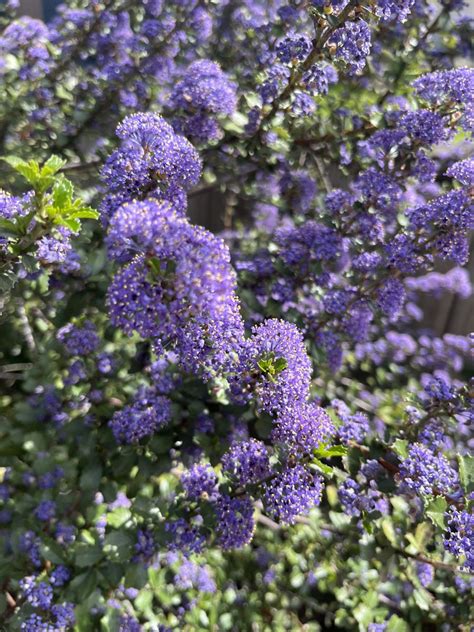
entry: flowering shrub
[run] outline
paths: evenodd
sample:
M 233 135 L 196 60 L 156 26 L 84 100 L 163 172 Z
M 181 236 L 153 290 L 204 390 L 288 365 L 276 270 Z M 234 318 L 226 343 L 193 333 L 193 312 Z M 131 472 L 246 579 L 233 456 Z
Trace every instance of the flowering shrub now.
M 0 193 L 1 382 L 0 409 L 0 623 L 7 630 L 335 630 L 469 630 L 473 620 L 474 480 L 472 382 L 468 381 L 470 339 L 450 333 L 438 338 L 424 327 L 420 295 L 472 294 L 466 266 L 474 220 L 472 151 L 474 71 L 469 65 L 473 31 L 460 0 L 169 1 L 73 0 L 60 6 L 51 23 L 15 16 L 17 2 L 7 1 L 0 16 L 0 128 L 2 189 Z M 192 199 L 213 188 L 223 205 L 218 235 L 195 222 Z

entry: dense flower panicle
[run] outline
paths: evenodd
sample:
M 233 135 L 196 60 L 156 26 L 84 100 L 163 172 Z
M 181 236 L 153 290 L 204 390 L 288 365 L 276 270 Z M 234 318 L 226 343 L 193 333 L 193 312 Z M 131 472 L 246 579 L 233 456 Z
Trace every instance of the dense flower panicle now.
M 171 98 L 172 107 L 191 111 L 189 112 L 201 111 L 209 113 L 230 115 L 235 111 L 237 102 L 236 91 L 236 85 L 229 80 L 218 64 L 209 60 L 204 59 L 192 63 L 187 69 L 184 77 L 174 88 Z
M 181 562 L 175 577 L 175 581 L 178 587 L 183 590 L 188 590 L 194 588 L 200 592 L 214 593 L 216 590 L 216 585 L 207 567 L 196 564 L 190 560 L 185 558 Z
M 330 84 L 336 83 L 338 79 L 338 74 L 335 68 L 331 64 L 323 63 L 317 63 L 310 67 L 303 76 L 302 81 L 303 86 L 312 94 L 317 94 L 322 95 L 327 94 Z
M 142 387 L 136 394 L 133 403 L 122 410 L 115 413 L 109 424 L 117 442 L 127 444 L 135 443 L 146 437 L 151 435 L 169 423 L 171 416 L 171 401 L 166 397 L 155 393 L 154 389 Z
M 377 304 L 379 308 L 384 314 L 394 320 L 400 312 L 406 299 L 406 292 L 403 284 L 398 278 L 388 278 L 377 293 Z
M 311 40 L 306 34 L 301 34 L 297 35 L 293 35 L 287 36 L 276 45 L 276 53 L 281 62 L 286 63 L 290 63 L 294 61 L 303 61 L 309 53 L 311 49 Z
M 147 564 L 153 557 L 155 555 L 156 549 L 155 539 L 151 531 L 144 529 L 138 529 L 137 534 L 137 540 L 134 546 L 135 555 L 134 556 L 134 561 L 139 560 Z
M 255 528 L 254 516 L 254 510 L 252 502 L 248 497 L 237 497 L 221 496 L 214 505 L 217 523 L 216 526 L 217 540 L 220 546 L 225 550 L 236 548 L 241 548 L 250 542 L 253 536 Z
M 335 58 L 345 63 L 348 67 L 351 73 L 360 73 L 364 68 L 366 63 L 366 59 L 370 52 L 371 48 L 371 33 L 370 28 L 365 20 L 359 19 L 359 20 L 347 23 L 336 30 L 329 40 L 328 44 L 336 46 Z
M 276 240 L 280 248 L 280 256 L 286 264 L 298 270 L 301 275 L 307 274 L 312 261 L 318 261 L 329 262 L 337 260 L 341 254 L 343 244 L 341 236 L 334 229 L 321 225 L 311 220 L 296 228 L 283 228 L 277 231 Z
M 347 478 L 338 488 L 338 496 L 345 513 L 352 516 L 360 516 L 360 498 L 362 493 L 360 485 L 352 478 Z
M 176 134 L 172 127 L 159 114 L 139 113 L 126 117 L 117 129 L 117 135 L 121 141 L 120 147 L 111 154 L 102 171 L 102 178 L 108 189 L 108 195 L 102 206 L 105 222 L 122 203 L 152 194 L 158 198 L 166 198 L 167 191 L 176 187 L 186 190 L 197 184 L 201 173 L 201 164 L 197 153 L 188 140 Z
M 32 18 L 28 16 L 23 16 L 7 25 L 1 34 L 0 39 L 0 53 L 4 54 L 16 54 L 21 65 L 18 70 L 18 77 L 23 81 L 33 81 L 43 76 L 48 72 L 51 62 L 51 58 L 49 48 L 49 31 L 47 26 L 40 20 Z M 0 74 L 3 74 L 2 69 L 0 65 Z
M 422 109 L 417 111 L 407 113 L 401 117 L 399 124 L 406 132 L 410 136 L 413 141 L 429 146 L 445 140 L 447 136 L 447 129 L 446 124 L 442 116 L 436 112 L 429 110 Z
M 239 382 L 243 394 L 253 394 L 260 409 L 269 413 L 282 413 L 286 408 L 299 402 L 303 403 L 308 397 L 311 378 L 311 363 L 305 348 L 302 335 L 295 325 L 281 320 L 271 319 L 254 328 L 245 353 L 244 365 L 240 371 Z
M 448 494 L 454 491 L 458 483 L 458 478 L 457 473 L 451 466 L 449 462 L 443 454 L 436 454 L 427 447 L 421 444 L 415 444 L 410 447 L 408 457 L 401 462 L 399 473 L 399 478 L 405 487 L 413 492 L 425 495 L 442 494 Z
M 222 457 L 222 465 L 223 471 L 229 475 L 239 485 L 255 484 L 266 478 L 271 474 L 271 470 L 268 450 L 263 442 L 253 439 L 239 443 L 235 443 Z
M 408 18 L 417 0 L 377 0 L 376 14 L 381 16 L 384 21 L 396 20 L 403 22 Z
M 137 254 L 146 254 L 164 259 L 176 258 L 192 232 L 192 228 L 185 218 L 181 217 L 168 201 L 148 199 L 144 201 L 134 201 L 123 204 L 117 211 L 111 219 L 108 227 L 107 242 L 110 256 L 120 261 L 130 258 Z
M 112 219 L 108 237 L 109 246 L 113 255 L 123 259 L 138 251 L 146 254 L 147 258 L 140 254 L 128 265 L 117 273 L 109 289 L 108 304 L 112 321 L 129 334 L 137 330 L 143 337 L 152 337 L 159 353 L 167 345 L 175 345 L 182 366 L 191 372 L 204 374 L 224 365 L 243 339 L 243 326 L 236 294 L 236 276 L 230 264 L 230 254 L 224 242 L 204 229 L 190 224 L 187 220 L 173 212 L 167 203 L 149 200 L 123 205 Z
M 57 508 L 56 506 L 56 502 L 52 500 L 42 500 L 39 504 L 35 510 L 35 516 L 41 521 L 47 522 L 53 519 L 56 515 Z
M 440 376 L 435 376 L 433 377 L 429 377 L 424 386 L 424 391 L 430 398 L 439 402 L 448 402 L 453 401 L 456 397 L 456 389 Z
M 33 608 L 39 608 L 43 610 L 48 610 L 52 604 L 53 600 L 53 589 L 48 583 L 44 582 L 35 583 L 35 577 L 25 577 L 20 582 L 20 587 L 24 597 Z
M 217 483 L 217 477 L 212 467 L 208 465 L 201 465 L 197 464 L 187 471 L 181 476 L 181 483 L 187 497 L 193 500 L 199 500 L 202 498 L 210 499 L 215 495 Z
M 216 63 L 205 59 L 194 62 L 189 66 L 183 79 L 176 84 L 170 99 L 170 105 L 174 111 L 182 111 L 183 114 L 173 119 L 173 126 L 177 131 L 194 140 L 201 143 L 218 138 L 220 131 L 220 126 L 216 118 L 217 115 L 231 115 L 235 111 L 237 103 L 236 86 L 226 75 Z
M 86 321 L 80 326 L 70 323 L 58 330 L 57 337 L 58 341 L 62 343 L 67 351 L 70 355 L 86 356 L 96 351 L 100 343 L 99 337 L 95 325 L 90 321 Z
M 450 166 L 448 170 L 446 171 L 446 175 L 453 178 L 457 180 L 462 184 L 469 187 L 474 185 L 474 158 L 468 158 L 468 159 L 457 162 Z
M 291 452 L 300 453 L 309 453 L 330 439 L 335 431 L 333 424 L 329 416 L 323 409 L 315 404 L 307 404 L 305 403 L 298 406 L 285 409 L 275 420 L 271 436 L 273 442 L 279 443 Z
M 470 68 L 457 68 L 450 70 L 442 70 L 426 74 L 415 80 L 413 85 L 417 93 L 424 99 L 433 103 L 441 103 L 447 100 L 453 100 L 459 103 L 468 104 L 474 93 L 474 69 Z
M 349 415 L 342 415 L 342 424 L 338 427 L 337 432 L 340 438 L 341 442 L 346 444 L 352 441 L 360 442 L 364 440 L 369 431 L 369 418 L 363 413 L 357 413 Z
M 1 189 L 0 190 L 0 217 L 7 220 L 13 220 L 17 217 L 23 217 L 28 211 L 28 207 L 25 200 L 26 196 L 22 198 L 17 196 L 13 196 L 9 193 Z
M 284 523 L 292 524 L 298 515 L 306 514 L 312 508 L 320 503 L 323 486 L 323 479 L 300 465 L 293 467 L 287 466 L 284 470 L 264 485 L 263 500 L 265 509 L 274 517 Z
M 470 572 L 474 572 L 474 514 L 468 510 L 459 510 L 452 507 L 446 514 L 447 529 L 444 533 L 444 546 L 446 550 L 456 557 L 463 559 L 463 567 Z

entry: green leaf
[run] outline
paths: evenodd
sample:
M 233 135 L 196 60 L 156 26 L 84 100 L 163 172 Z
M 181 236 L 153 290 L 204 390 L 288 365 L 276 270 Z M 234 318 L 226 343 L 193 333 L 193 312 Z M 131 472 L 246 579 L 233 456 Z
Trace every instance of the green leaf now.
M 65 165 L 67 161 L 53 154 L 46 162 L 43 166 L 41 170 L 41 176 L 46 176 L 55 174 Z
M 274 372 L 277 374 L 281 373 L 284 370 L 288 367 L 288 363 L 286 359 L 282 357 L 276 359 L 273 364 Z
M 445 529 L 445 513 L 447 509 L 447 502 L 444 497 L 439 496 L 428 503 L 425 508 L 425 513 L 433 523 L 443 529 Z
M 389 632 L 409 632 L 409 628 L 407 623 L 397 615 L 392 615 L 388 622 L 386 630 Z
M 325 474 L 329 476 L 332 476 L 334 471 L 332 467 L 328 465 L 323 463 L 322 461 L 317 458 L 313 458 L 311 462 L 311 464 L 315 466 Z
M 59 224 L 65 226 L 71 230 L 72 232 L 77 233 L 80 229 L 81 225 L 79 220 L 75 219 L 71 219 L 66 217 L 58 217 L 55 221 Z
M 393 443 L 392 448 L 397 455 L 404 459 L 408 458 L 408 441 L 406 440 L 398 439 Z
M 95 589 L 97 585 L 98 576 L 96 571 L 93 569 L 77 576 L 72 580 L 69 586 L 69 590 L 73 592 L 78 603 L 86 599 Z
M 80 567 L 88 567 L 93 565 L 99 561 L 103 556 L 102 548 L 97 545 L 89 545 L 84 543 L 80 543 L 76 548 L 75 557 L 75 564 Z
M 2 159 L 9 164 L 14 170 L 25 178 L 30 184 L 35 185 L 38 183 L 40 176 L 40 171 L 38 163 L 32 160 L 28 162 L 24 161 L 24 160 L 14 156 L 7 156 Z
M 322 446 L 318 448 L 314 451 L 315 455 L 322 458 L 326 458 L 343 456 L 347 455 L 348 450 L 346 446 L 340 445 L 330 446 L 332 447 Z
M 94 490 L 98 489 L 100 482 L 102 474 L 102 468 L 100 464 L 93 463 L 83 471 L 80 477 L 79 485 L 82 490 Z
M 399 543 L 393 523 L 392 518 L 387 517 L 382 520 L 381 526 L 384 534 L 387 539 L 393 546 L 398 547 Z
M 124 524 L 130 519 L 131 515 L 130 510 L 124 507 L 119 507 L 110 512 L 107 516 L 107 524 L 114 528 L 118 528 Z
M 0 235 L 6 237 L 13 237 L 21 235 L 21 231 L 15 222 L 6 219 L 0 218 Z
M 72 213 L 68 214 L 68 217 L 74 219 L 96 219 L 99 217 L 99 213 L 93 209 L 88 207 L 84 207 L 83 209 L 76 211 Z
M 414 590 L 413 595 L 414 599 L 416 603 L 420 609 L 426 611 L 431 611 L 433 599 L 431 595 L 427 590 L 420 586 Z
M 61 210 L 69 208 L 72 202 L 74 190 L 72 183 L 64 177 L 62 177 L 58 180 L 57 180 L 53 188 L 52 193 L 54 204 L 57 208 Z
M 474 456 L 458 456 L 460 480 L 463 488 L 467 496 L 474 491 Z

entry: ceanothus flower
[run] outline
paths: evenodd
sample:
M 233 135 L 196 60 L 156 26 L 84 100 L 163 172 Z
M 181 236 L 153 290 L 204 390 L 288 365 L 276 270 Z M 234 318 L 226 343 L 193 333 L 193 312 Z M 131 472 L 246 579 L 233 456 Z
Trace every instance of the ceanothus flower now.
M 276 47 L 276 54 L 282 63 L 288 64 L 294 61 L 303 61 L 308 55 L 312 48 L 311 40 L 306 34 L 299 34 L 297 35 L 291 35 L 287 36 L 278 43 Z
M 271 474 L 271 470 L 268 450 L 264 443 L 253 438 L 247 441 L 236 443 L 222 456 L 222 466 L 223 472 L 227 473 L 239 485 L 244 486 L 250 484 L 255 484 L 266 478 Z
M 180 110 L 184 113 L 173 120 L 173 124 L 176 130 L 199 143 L 218 138 L 220 127 L 216 119 L 216 115 L 225 115 L 229 116 L 234 113 L 237 105 L 236 85 L 232 82 L 216 63 L 209 60 L 204 59 L 193 62 L 187 69 L 183 79 L 176 84 L 170 99 L 170 105 L 173 111 Z
M 370 52 L 371 48 L 371 32 L 367 22 L 361 19 L 349 22 L 340 27 L 333 33 L 328 42 L 328 46 L 336 46 L 335 58 L 345 63 L 351 74 L 356 74 L 360 72 L 364 69 L 366 63 L 366 59 Z
M 469 187 L 474 185 L 474 158 L 469 158 L 464 160 L 457 162 L 450 166 L 445 174 L 457 180 L 462 184 Z
M 208 465 L 204 465 L 196 464 L 189 470 L 183 473 L 181 477 L 181 483 L 187 497 L 192 500 L 199 500 L 205 497 L 207 499 L 211 498 L 215 495 L 217 483 L 217 477 L 212 467 Z
M 98 334 L 95 325 L 90 321 L 86 321 L 80 326 L 69 323 L 58 330 L 56 337 L 59 342 L 63 344 L 66 350 L 69 355 L 87 356 L 94 352 L 98 347 L 100 342 Z
M 265 509 L 276 519 L 288 524 L 293 524 L 298 515 L 306 514 L 312 508 L 320 504 L 323 485 L 322 478 L 308 470 L 302 465 L 298 464 L 293 467 L 289 466 L 265 484 L 263 491 L 263 501 Z
M 175 133 L 172 127 L 160 115 L 151 113 L 139 113 L 127 116 L 117 128 L 116 133 L 121 142 L 119 148 L 112 153 L 102 170 L 101 175 L 109 193 L 101 205 L 104 221 L 107 222 L 120 205 L 131 200 L 153 194 L 155 198 L 167 199 L 170 192 L 182 190 L 186 191 L 198 183 L 201 173 L 201 164 L 197 152 L 187 139 Z
M 276 414 L 283 412 L 287 408 L 304 402 L 308 396 L 311 377 L 311 363 L 305 348 L 302 334 L 295 325 L 282 320 L 270 319 L 252 329 L 252 336 L 247 342 L 244 355 L 235 386 L 238 385 L 237 398 L 242 397 L 246 398 L 253 397 L 256 401 L 260 410 Z
M 274 422 L 271 438 L 274 443 L 279 443 L 291 453 L 299 453 L 301 454 L 310 453 L 315 449 L 329 440 L 333 435 L 335 431 L 333 424 L 329 416 L 321 407 L 314 404 L 303 403 L 297 406 L 287 408 L 278 416 Z
M 120 411 L 116 412 L 109 423 L 115 438 L 118 443 L 127 444 L 136 443 L 142 439 L 151 435 L 169 423 L 171 416 L 171 401 L 166 397 L 155 393 L 154 389 L 142 387 L 135 394 L 133 403 L 125 407 Z
M 474 572 L 474 514 L 468 510 L 461 510 L 451 507 L 446 514 L 447 529 L 444 533 L 444 545 L 445 549 L 457 558 L 463 558 L 463 568 L 470 572 Z
M 457 473 L 451 466 L 447 458 L 442 454 L 436 454 L 428 447 L 420 443 L 416 443 L 409 448 L 408 457 L 401 462 L 398 475 L 400 480 L 406 488 L 413 492 L 424 495 L 447 494 L 452 493 L 458 484 L 458 477 Z
M 254 509 L 252 501 L 247 497 L 232 497 L 224 495 L 217 500 L 214 506 L 216 517 L 216 525 L 217 541 L 224 551 L 235 548 L 241 548 L 251 541 L 255 530 L 254 513 Z

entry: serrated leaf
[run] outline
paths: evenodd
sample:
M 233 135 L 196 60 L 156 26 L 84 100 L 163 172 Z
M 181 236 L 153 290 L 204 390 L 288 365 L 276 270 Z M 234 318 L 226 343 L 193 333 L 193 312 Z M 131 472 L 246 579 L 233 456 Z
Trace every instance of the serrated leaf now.
M 46 162 L 43 166 L 41 170 L 41 176 L 54 175 L 65 165 L 67 161 L 53 154 Z
M 3 158 L 4 161 L 11 166 L 14 170 L 25 178 L 29 183 L 33 185 L 37 184 L 38 180 L 40 176 L 40 171 L 38 163 L 32 160 L 28 162 L 20 158 L 13 156 L 8 156 Z
M 444 497 L 439 496 L 428 503 L 425 508 L 425 513 L 433 523 L 444 530 L 445 528 L 445 513 L 447 509 L 447 502 Z
M 55 221 L 55 223 L 62 225 L 70 229 L 72 232 L 77 233 L 80 229 L 81 225 L 79 220 L 75 219 L 71 219 L 66 217 L 57 217 Z
M 63 177 L 57 180 L 53 188 L 52 193 L 54 204 L 59 210 L 66 209 L 70 207 L 72 201 L 74 190 L 73 184 L 66 178 Z
M 82 209 L 69 214 L 68 213 L 68 218 L 77 219 L 96 219 L 99 217 L 99 213 L 95 210 L 88 207 Z

